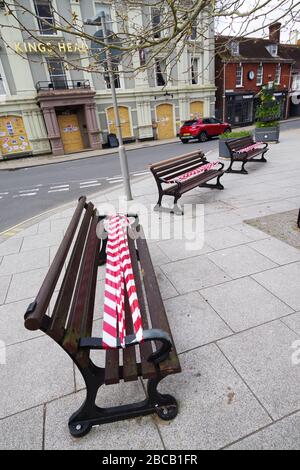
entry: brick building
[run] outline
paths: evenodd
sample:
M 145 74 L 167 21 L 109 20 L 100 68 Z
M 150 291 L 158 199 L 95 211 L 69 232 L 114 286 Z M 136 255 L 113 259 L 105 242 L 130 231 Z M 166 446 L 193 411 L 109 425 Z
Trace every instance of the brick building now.
M 234 126 L 253 124 L 258 103 L 257 93 L 261 90 L 261 86 L 273 82 L 277 88 L 275 95 L 281 106 L 281 118 L 285 119 L 289 116 L 290 104 L 289 96 L 291 89 L 293 69 L 295 58 L 290 52 L 298 46 L 291 46 L 280 43 L 280 22 L 270 26 L 269 39 L 255 38 L 242 38 L 223 36 L 216 37 L 216 117 L 228 121 Z

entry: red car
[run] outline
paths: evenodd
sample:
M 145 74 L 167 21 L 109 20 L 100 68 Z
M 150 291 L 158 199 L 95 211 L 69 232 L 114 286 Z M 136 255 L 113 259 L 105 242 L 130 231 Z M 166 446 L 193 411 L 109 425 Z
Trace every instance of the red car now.
M 205 142 L 210 138 L 231 131 L 231 126 L 228 122 L 223 123 L 223 122 L 217 119 L 213 118 L 200 118 L 186 121 L 180 129 L 179 134 L 180 139 L 185 145 L 189 140 L 196 139 L 201 142 Z

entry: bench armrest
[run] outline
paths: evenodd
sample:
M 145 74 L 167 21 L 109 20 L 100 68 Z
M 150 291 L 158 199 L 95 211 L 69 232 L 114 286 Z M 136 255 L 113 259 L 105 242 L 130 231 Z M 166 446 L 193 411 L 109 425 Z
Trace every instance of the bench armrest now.
M 169 335 L 165 331 L 158 329 L 150 329 L 148 330 L 144 330 L 144 342 L 149 341 L 154 341 L 162 343 L 161 347 L 147 359 L 157 365 L 158 364 L 163 361 L 167 359 L 172 348 L 172 341 Z M 102 338 L 89 337 L 91 338 L 81 338 L 79 344 L 79 349 L 98 350 L 103 350 L 107 349 L 103 347 Z M 126 348 L 129 347 L 139 345 L 134 334 L 130 335 L 127 335 L 125 339 Z M 117 339 L 117 349 L 122 349 L 120 342 Z

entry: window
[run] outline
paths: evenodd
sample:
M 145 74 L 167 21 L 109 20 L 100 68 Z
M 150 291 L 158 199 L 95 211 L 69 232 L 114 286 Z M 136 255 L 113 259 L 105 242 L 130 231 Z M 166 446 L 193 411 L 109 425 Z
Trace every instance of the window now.
M 161 29 L 160 31 L 161 23 L 161 13 L 159 9 L 157 8 L 152 8 L 151 11 L 151 21 L 153 33 L 154 38 L 160 38 L 161 36 Z
M 238 65 L 236 69 L 236 87 L 242 87 L 243 85 L 243 67 L 240 65 Z
M 231 42 L 230 46 L 231 54 L 235 56 L 239 55 L 239 43 L 235 41 L 233 42 Z
M 116 89 L 117 89 L 121 88 L 120 75 L 119 69 L 119 65 L 115 63 L 113 64 L 112 65 L 112 69 L 114 80 L 114 84 Z M 111 89 L 111 84 L 107 66 L 105 66 L 104 79 L 106 83 L 106 87 L 109 89 Z
M 197 38 L 198 30 L 197 25 L 197 21 L 194 21 L 191 27 L 191 32 L 190 39 L 192 40 L 196 40 Z
M 281 65 L 279 64 L 277 64 L 275 72 L 275 76 L 274 83 L 275 85 L 279 85 L 280 84 L 281 76 Z
M 256 85 L 258 86 L 262 86 L 263 82 L 263 66 L 261 65 L 260 64 L 257 70 L 257 74 Z
M 96 2 L 95 5 L 95 10 L 96 14 L 100 13 L 103 11 L 105 14 L 106 20 L 108 23 L 111 22 L 111 9 L 110 5 L 104 3 Z M 108 24 L 107 26 L 108 30 L 110 30 L 112 29 L 111 24 Z
M 65 69 L 64 62 L 61 60 L 54 58 L 48 58 L 46 59 L 51 83 L 54 89 L 67 89 L 68 87 L 68 83 Z
M 276 44 L 272 44 L 268 46 L 267 45 L 267 49 L 272 56 L 272 57 L 276 57 L 278 54 L 278 45 Z
M 191 61 L 191 82 L 194 86 L 195 85 L 199 83 L 199 59 L 197 58 L 192 58 Z
M 34 5 L 40 33 L 44 35 L 55 35 L 56 33 L 54 28 L 55 24 L 54 16 L 52 6 L 52 2 L 48 0 L 34 0 Z
M 296 74 L 294 74 L 292 80 L 292 90 L 295 91 L 300 91 L 300 73 Z
M 166 76 L 166 66 L 165 61 L 160 59 L 156 59 L 155 62 L 155 72 L 156 82 L 156 86 L 165 86 L 166 84 L 167 79 Z

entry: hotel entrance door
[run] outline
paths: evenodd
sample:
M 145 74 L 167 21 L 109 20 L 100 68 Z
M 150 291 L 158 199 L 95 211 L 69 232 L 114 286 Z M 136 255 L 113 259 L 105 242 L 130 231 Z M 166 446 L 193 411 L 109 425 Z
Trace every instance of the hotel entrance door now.
M 62 141 L 65 154 L 66 153 L 71 153 L 80 151 L 84 149 L 84 145 L 80 129 L 78 118 L 77 114 L 71 114 L 69 115 L 58 115 L 57 117 Z

